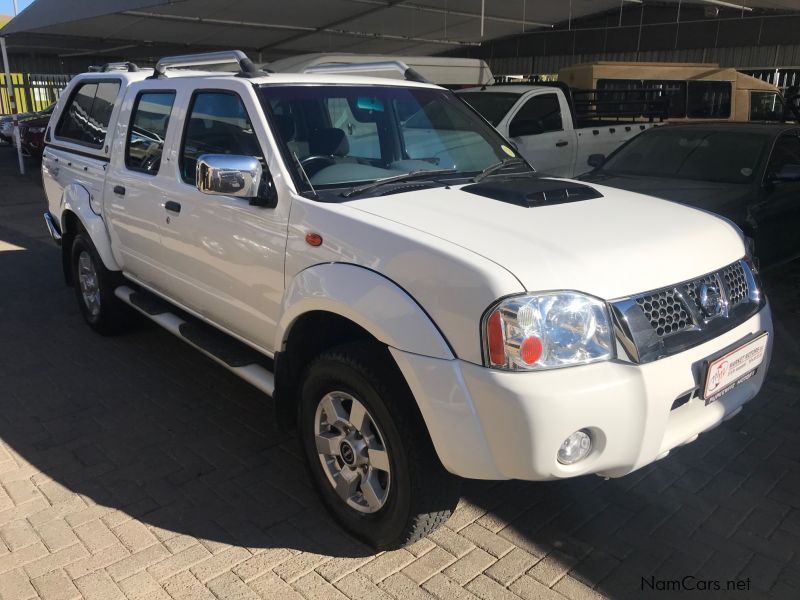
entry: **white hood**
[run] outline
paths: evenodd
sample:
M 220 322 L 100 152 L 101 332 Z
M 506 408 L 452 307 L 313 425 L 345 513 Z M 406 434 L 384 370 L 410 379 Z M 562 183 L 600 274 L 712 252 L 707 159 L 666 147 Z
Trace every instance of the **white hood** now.
M 531 207 L 525 207 L 477 195 L 458 188 L 437 188 L 348 201 L 347 206 L 409 226 L 446 240 L 479 254 L 510 271 L 528 291 L 572 289 L 610 300 L 652 290 L 691 279 L 730 264 L 745 255 L 741 235 L 734 225 L 709 213 L 652 197 L 602 186 L 591 186 L 603 194 L 603 198 Z

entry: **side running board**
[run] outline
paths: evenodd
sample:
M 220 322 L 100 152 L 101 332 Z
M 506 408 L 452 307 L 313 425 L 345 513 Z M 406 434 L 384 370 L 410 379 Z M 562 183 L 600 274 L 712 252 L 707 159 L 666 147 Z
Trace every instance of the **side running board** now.
M 274 391 L 274 373 L 267 368 L 271 365 L 271 360 L 257 351 L 194 317 L 187 315 L 156 295 L 146 291 L 135 290 L 125 285 L 115 288 L 115 295 L 121 300 L 159 325 L 266 394 L 272 396 Z

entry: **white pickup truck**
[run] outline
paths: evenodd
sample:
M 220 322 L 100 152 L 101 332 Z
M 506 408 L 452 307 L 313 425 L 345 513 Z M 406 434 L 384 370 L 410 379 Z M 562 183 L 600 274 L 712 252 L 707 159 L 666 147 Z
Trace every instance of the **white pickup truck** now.
M 514 142 L 520 154 L 540 173 L 564 177 L 574 177 L 589 171 L 622 144 L 646 129 L 657 125 L 655 121 L 641 122 L 579 119 L 572 90 L 566 85 L 524 85 L 512 84 L 469 88 L 459 91 L 458 95 L 472 106 L 504 136 Z M 585 107 L 597 114 L 598 108 L 596 98 L 584 100 Z M 618 106 L 623 110 L 633 103 L 624 101 Z
M 136 310 L 272 397 L 279 423 L 297 428 L 314 483 L 330 512 L 352 534 L 382 549 L 411 543 L 444 522 L 459 500 L 458 478 L 552 480 L 590 474 L 619 477 L 656 460 L 734 415 L 761 389 L 773 344 L 770 310 L 739 230 L 729 222 L 692 208 L 617 189 L 537 176 L 498 133 L 449 91 L 423 82 L 326 74 L 265 74 L 237 51 L 161 59 L 153 74 L 125 63 L 75 77 L 61 96 L 48 127 L 42 172 L 49 205 L 44 221 L 60 247 L 64 274 L 90 327 L 107 335 L 127 325 L 126 311 Z M 205 72 L 195 67 L 227 61 L 238 61 L 239 73 Z M 351 131 L 330 125 L 346 121 L 360 124 Z

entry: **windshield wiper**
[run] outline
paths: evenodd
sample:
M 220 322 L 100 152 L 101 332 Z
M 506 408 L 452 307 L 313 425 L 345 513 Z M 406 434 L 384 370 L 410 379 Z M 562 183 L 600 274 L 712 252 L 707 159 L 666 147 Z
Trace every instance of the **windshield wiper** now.
M 352 188 L 348 191 L 341 194 L 342 197 L 348 198 L 366 191 L 371 190 L 386 184 L 430 177 L 454 173 L 457 169 L 423 169 L 421 170 L 416 170 L 406 173 L 379 179 L 376 180 L 369 184 Z
M 474 177 L 472 181 L 476 183 L 508 166 L 517 164 L 521 164 L 530 168 L 532 173 L 536 171 L 521 157 L 511 157 L 502 160 L 486 168 Z

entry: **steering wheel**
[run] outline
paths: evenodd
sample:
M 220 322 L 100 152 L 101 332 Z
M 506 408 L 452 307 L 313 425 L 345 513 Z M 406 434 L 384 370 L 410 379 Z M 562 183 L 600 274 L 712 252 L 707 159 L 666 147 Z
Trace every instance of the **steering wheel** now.
M 334 156 L 320 155 L 312 155 L 302 159 L 300 163 L 304 170 L 308 172 L 311 169 L 314 173 L 309 173 L 309 176 L 318 172 L 325 167 L 330 166 L 336 163 Z M 316 169 L 312 169 L 308 166 L 316 162 L 321 162 L 320 166 Z

